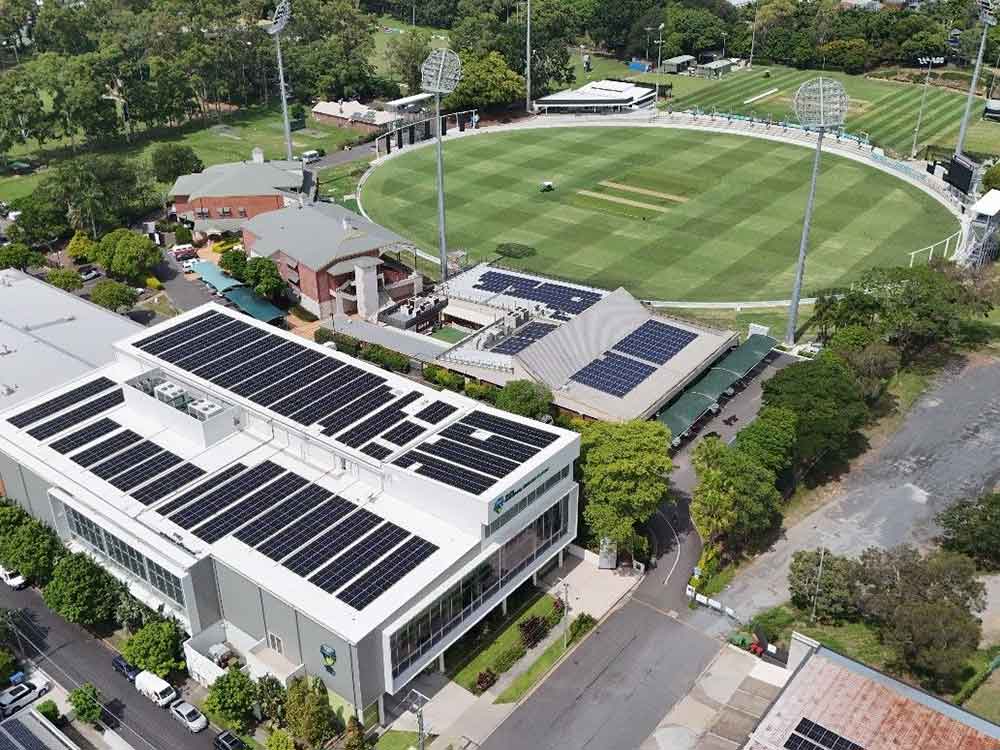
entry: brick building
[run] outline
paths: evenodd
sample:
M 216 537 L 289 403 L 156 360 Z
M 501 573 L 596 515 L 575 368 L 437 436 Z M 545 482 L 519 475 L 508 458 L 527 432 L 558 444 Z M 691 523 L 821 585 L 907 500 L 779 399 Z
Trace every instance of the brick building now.
M 300 196 L 310 198 L 315 186 L 310 172 L 304 171 L 299 161 L 265 161 L 260 149 L 254 149 L 251 161 L 211 165 L 199 173 L 179 176 L 169 194 L 178 218 L 191 225 L 194 231 L 205 236 L 238 231 L 245 221 L 261 214 L 280 209 L 298 202 Z
M 356 315 L 374 321 L 383 307 L 422 291 L 422 280 L 419 274 L 383 255 L 394 252 L 408 242 L 404 238 L 336 204 L 304 202 L 258 215 L 243 224 L 243 244 L 249 255 L 271 257 L 305 309 L 322 318 L 338 314 Z

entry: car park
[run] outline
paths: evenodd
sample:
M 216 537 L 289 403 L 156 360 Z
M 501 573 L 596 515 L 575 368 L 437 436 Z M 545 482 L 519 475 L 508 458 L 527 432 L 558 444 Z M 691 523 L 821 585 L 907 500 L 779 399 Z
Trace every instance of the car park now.
M 119 655 L 112 658 L 112 664 L 114 671 L 127 678 L 131 682 L 135 683 L 135 678 L 140 674 L 141 670 L 129 663 L 123 656 Z
M 27 584 L 26 579 L 15 569 L 7 569 L 4 567 L 0 566 L 0 579 L 9 586 L 15 590 L 24 588 Z
M 179 700 L 170 706 L 170 714 L 191 732 L 196 733 L 205 729 L 208 725 L 207 719 L 199 710 L 189 703 L 183 700 Z
M 227 730 L 214 737 L 213 746 L 214 750 L 248 750 L 246 743 L 232 732 Z
M 0 716 L 5 718 L 31 703 L 36 699 L 48 692 L 51 684 L 43 678 L 24 682 L 15 685 L 0 693 Z

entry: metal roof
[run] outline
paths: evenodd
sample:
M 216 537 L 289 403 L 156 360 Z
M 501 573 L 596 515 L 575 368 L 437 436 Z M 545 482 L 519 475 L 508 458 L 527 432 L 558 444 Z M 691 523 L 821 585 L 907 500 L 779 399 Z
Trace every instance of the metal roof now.
M 271 161 L 267 162 L 240 162 L 219 164 L 206 167 L 202 172 L 179 176 L 170 192 L 171 196 L 187 196 L 191 199 L 213 197 L 277 195 L 291 189 L 297 190 L 302 186 L 303 176 L 301 163 L 294 161 Z
M 248 287 L 238 286 L 225 291 L 224 296 L 232 302 L 242 311 L 258 320 L 269 323 L 284 317 L 283 311 Z
M 200 261 L 192 265 L 192 271 L 200 276 L 201 279 L 220 292 L 225 292 L 236 287 L 242 286 L 243 283 L 229 276 L 225 275 L 217 265 L 209 261 Z

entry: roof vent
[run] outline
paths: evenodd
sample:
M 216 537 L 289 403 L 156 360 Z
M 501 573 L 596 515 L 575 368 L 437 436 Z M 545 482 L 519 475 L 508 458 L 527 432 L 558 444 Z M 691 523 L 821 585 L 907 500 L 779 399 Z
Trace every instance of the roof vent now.
M 200 399 L 193 402 L 188 405 L 188 413 L 192 416 L 200 421 L 206 421 L 223 411 L 222 406 L 213 402 L 204 399 Z

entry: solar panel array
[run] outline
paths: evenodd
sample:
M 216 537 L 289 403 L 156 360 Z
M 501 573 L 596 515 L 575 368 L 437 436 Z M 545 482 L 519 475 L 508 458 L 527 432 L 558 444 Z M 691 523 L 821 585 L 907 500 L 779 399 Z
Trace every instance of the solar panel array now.
M 125 400 L 120 388 L 87 402 L 29 430 L 27 434 L 38 440 L 43 440 L 56 435 L 120 404 Z
M 542 338 L 558 327 L 554 324 L 532 321 L 516 331 L 507 339 L 491 349 L 494 353 L 510 355 L 516 354 Z
M 336 558 L 327 566 L 310 576 L 309 580 L 320 588 L 329 593 L 334 593 L 350 581 L 409 536 L 408 532 L 390 522 L 385 522 Z
M 638 328 L 615 344 L 612 349 L 660 365 L 664 364 L 697 338 L 697 333 L 655 320 L 648 320 Z
M 606 351 L 602 358 L 593 360 L 571 376 L 570 379 L 616 397 L 623 397 L 656 371 L 656 367 Z
M 195 481 L 205 474 L 204 470 L 190 463 L 184 463 L 180 467 L 161 477 L 154 483 L 149 484 L 132 493 L 132 497 L 144 505 L 148 506 L 162 499 L 189 483 Z
M 803 718 L 796 727 L 795 731 L 789 736 L 784 745 L 785 750 L 865 750 L 862 746 L 853 742 L 815 722 Z
M 484 493 L 500 479 L 508 475 L 558 438 L 554 433 L 480 411 L 473 411 L 445 429 L 431 440 L 418 444 L 392 462 L 402 468 L 413 469 L 416 473 L 477 495 Z
M 340 592 L 336 596 L 354 609 L 362 610 L 437 550 L 437 546 L 419 537 L 412 537 L 397 549 Z
M 34 735 L 21 720 L 13 718 L 4 722 L 2 726 L 5 733 L 18 744 L 8 744 L 7 747 L 17 750 L 21 748 L 25 750 L 49 750 L 49 745 L 44 742 Z M 0 737 L 4 737 L 4 733 L 0 733 Z M 4 746 L 0 744 L 0 749 Z
M 8 418 L 8 422 L 20 429 L 40 420 L 53 415 L 63 410 L 114 386 L 114 382 L 103 376 L 73 389 L 27 410 Z
M 417 418 L 432 424 L 436 424 L 457 410 L 456 406 L 440 401 L 435 401 L 420 411 L 415 414 Z
M 473 286 L 477 289 L 542 303 L 552 309 L 570 315 L 579 314 L 601 299 L 602 295 L 598 293 L 552 282 L 547 282 L 496 271 L 486 271 Z M 559 317 L 569 319 L 564 316 Z
M 90 424 L 52 443 L 51 448 L 62 454 L 67 454 L 112 432 L 120 427 L 118 423 L 108 418 L 103 418 L 98 421 Z

